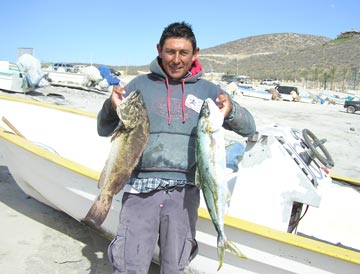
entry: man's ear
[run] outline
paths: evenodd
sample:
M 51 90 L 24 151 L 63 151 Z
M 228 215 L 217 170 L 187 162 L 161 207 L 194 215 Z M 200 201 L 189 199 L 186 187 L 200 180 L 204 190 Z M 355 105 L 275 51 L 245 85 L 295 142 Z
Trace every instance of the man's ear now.
M 159 56 L 161 59 L 161 48 L 160 44 L 157 44 L 158 57 Z
M 197 48 L 196 49 L 194 52 L 192 59 L 192 61 L 195 61 L 197 58 L 200 50 L 201 49 Z
M 200 51 L 200 49 L 201 48 L 197 47 L 194 54 L 198 55 Z

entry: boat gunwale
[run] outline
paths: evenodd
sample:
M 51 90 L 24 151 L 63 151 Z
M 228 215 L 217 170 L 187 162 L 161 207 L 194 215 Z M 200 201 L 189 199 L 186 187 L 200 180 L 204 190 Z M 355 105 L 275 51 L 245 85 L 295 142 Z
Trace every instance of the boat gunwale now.
M 241 219 L 234 217 L 226 215 L 224 224 L 229 227 L 230 227 L 263 237 L 289 245 L 308 250 L 313 252 L 349 262 L 360 265 L 360 252 L 355 251 L 318 240 L 307 238 L 303 236 L 298 235 L 285 232 L 268 227 L 264 226 Z M 198 212 L 198 216 L 203 219 L 211 221 L 210 215 L 207 210 L 203 208 L 199 208 Z
M 5 100 L 18 102 L 26 104 L 31 104 L 47 108 L 54 109 L 79 115 L 86 116 L 92 118 L 96 118 L 97 115 L 93 113 L 85 111 L 78 110 L 73 108 L 61 106 L 53 104 L 46 102 L 36 101 L 25 98 L 7 96 L 5 95 L 0 95 L 0 99 L 4 99 Z
M 286 244 L 304 249 L 345 261 L 360 265 L 360 253 L 346 248 L 336 246 L 328 243 L 281 231 L 250 222 L 226 215 L 224 225 L 235 229 L 240 230 Z M 92 169 L 70 160 L 38 146 L 23 138 L 7 131 L 0 130 L 0 137 L 38 156 L 48 160 L 56 164 L 64 167 L 74 172 L 98 181 L 100 173 Z M 91 113 L 55 105 L 49 103 L 36 101 L 20 98 L 4 96 L 0 95 L 0 99 L 2 99 L 24 103 L 28 103 L 44 107 L 55 109 L 89 117 L 96 118 L 96 115 Z M 203 219 L 211 221 L 209 214 L 207 209 L 200 207 L 198 210 L 198 216 Z

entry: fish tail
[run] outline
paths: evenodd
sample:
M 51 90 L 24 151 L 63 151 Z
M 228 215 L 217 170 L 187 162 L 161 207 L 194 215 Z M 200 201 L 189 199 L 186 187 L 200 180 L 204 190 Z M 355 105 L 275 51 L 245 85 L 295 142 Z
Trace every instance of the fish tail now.
M 219 265 L 217 270 L 218 272 L 221 268 L 223 264 L 225 248 L 225 243 L 223 239 L 218 237 L 217 249 L 218 259 L 219 261 Z
M 97 199 L 89 210 L 84 220 L 84 222 L 92 226 L 100 227 L 106 218 L 110 209 L 111 203 L 108 198 L 103 198 L 100 194 Z
M 232 254 L 241 258 L 247 259 L 247 258 L 235 245 L 232 241 L 219 237 L 218 240 L 217 249 L 219 264 L 217 271 L 219 271 L 223 264 L 225 250 L 229 251 Z
M 240 257 L 241 258 L 247 259 L 247 258 L 235 245 L 232 241 L 228 240 L 226 240 L 225 243 L 225 249 L 232 253 L 232 254 Z

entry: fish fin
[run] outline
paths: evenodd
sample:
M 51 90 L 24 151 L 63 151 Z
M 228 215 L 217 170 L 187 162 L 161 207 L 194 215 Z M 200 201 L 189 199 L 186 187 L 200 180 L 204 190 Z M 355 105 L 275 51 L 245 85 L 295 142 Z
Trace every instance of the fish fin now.
M 200 174 L 198 169 L 196 166 L 195 177 L 195 185 L 199 187 L 201 186 Z
M 111 203 L 112 200 L 102 198 L 102 195 L 99 195 L 97 199 L 89 210 L 84 220 L 84 222 L 92 226 L 100 227 L 106 218 L 110 209 Z
M 218 238 L 217 249 L 218 257 L 219 261 L 219 265 L 217 271 L 219 271 L 223 265 L 224 255 L 225 249 L 234 255 L 244 259 L 248 259 L 247 258 L 236 246 L 232 241 L 222 238 L 224 237 L 219 236 Z
M 121 120 L 120 121 L 118 125 L 114 130 L 111 137 L 111 142 L 113 142 L 116 137 L 118 137 L 119 134 L 125 130 L 126 130 L 125 126 Z
M 98 188 L 103 188 L 105 184 L 106 180 L 106 170 L 108 165 L 106 164 L 108 163 L 106 163 L 101 173 L 100 172 L 100 176 L 98 182 Z
M 230 207 L 231 197 L 232 196 L 229 190 L 227 193 L 226 199 L 227 209 Z

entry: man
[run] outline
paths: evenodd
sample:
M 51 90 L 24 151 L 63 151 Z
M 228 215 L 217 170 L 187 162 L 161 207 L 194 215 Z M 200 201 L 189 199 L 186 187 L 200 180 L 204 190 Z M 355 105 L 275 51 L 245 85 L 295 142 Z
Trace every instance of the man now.
M 251 114 L 234 101 L 216 85 L 200 78 L 203 69 L 197 59 L 199 51 L 191 26 L 184 22 L 180 23 L 176 22 L 165 28 L 157 46 L 158 56 L 150 65 L 151 73 L 134 78 L 124 89 L 114 88 L 111 97 L 107 99 L 98 115 L 98 133 L 102 136 L 109 136 L 120 121 L 115 110 L 117 106 L 130 91 L 141 90 L 145 102 L 150 122 L 150 138 L 141 160 L 124 189 L 122 207 L 117 235 L 109 247 L 109 258 L 113 265 L 115 273 L 147 273 L 153 256 L 153 252 L 157 242 L 160 248 L 160 272 L 166 274 L 183 273 L 184 269 L 196 255 L 198 247 L 195 238 L 197 215 L 200 198 L 199 190 L 195 185 L 195 171 L 196 167 L 195 152 L 195 133 L 202 101 L 209 97 L 216 101 L 225 118 L 224 126 L 244 136 L 249 136 L 255 133 L 255 124 Z

